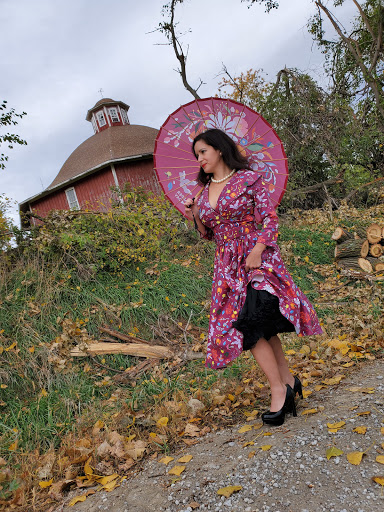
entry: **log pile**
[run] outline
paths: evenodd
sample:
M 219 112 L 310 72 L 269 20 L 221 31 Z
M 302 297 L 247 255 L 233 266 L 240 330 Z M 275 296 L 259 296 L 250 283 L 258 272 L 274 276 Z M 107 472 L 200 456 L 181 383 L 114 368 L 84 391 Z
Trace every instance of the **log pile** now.
M 335 253 L 334 253 L 336 265 L 341 269 L 351 270 L 370 274 L 384 271 L 384 227 L 377 224 L 372 224 L 366 228 L 358 228 L 353 232 L 349 231 L 342 227 L 337 227 L 334 232 L 331 238 L 336 241 Z

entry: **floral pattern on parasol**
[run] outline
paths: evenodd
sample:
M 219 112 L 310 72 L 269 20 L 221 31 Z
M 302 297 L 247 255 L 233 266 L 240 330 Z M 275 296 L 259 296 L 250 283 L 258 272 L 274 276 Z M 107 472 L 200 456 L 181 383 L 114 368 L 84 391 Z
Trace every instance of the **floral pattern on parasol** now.
M 233 139 L 242 155 L 247 157 L 251 169 L 262 176 L 275 206 L 279 204 L 285 191 L 288 177 L 288 169 L 287 158 L 281 141 L 272 127 L 260 114 L 239 102 L 229 99 L 213 98 L 198 99 L 180 107 L 168 117 L 162 126 L 156 139 L 154 155 L 155 169 L 160 183 L 166 196 L 183 215 L 186 198 L 195 196 L 202 187 L 197 181 L 197 177 L 200 167 L 192 151 L 191 146 L 194 139 L 198 134 L 208 129 L 215 128 L 223 130 Z

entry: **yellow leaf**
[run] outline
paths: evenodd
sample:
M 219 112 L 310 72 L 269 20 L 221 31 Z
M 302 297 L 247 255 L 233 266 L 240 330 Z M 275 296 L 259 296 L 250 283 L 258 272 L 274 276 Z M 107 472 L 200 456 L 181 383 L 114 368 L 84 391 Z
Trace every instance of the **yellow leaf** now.
M 325 387 L 324 385 L 316 385 L 314 389 L 316 390 L 314 391 L 319 391 Z
M 247 442 L 242 445 L 243 447 L 252 446 L 255 444 L 254 441 L 250 441 L 248 442 Z
M 383 486 L 384 486 L 384 476 L 378 476 L 376 477 L 372 477 L 372 480 L 377 483 Z
M 257 451 L 252 451 L 248 453 L 248 457 L 249 459 L 255 456 L 256 452 Z
M 348 362 L 342 365 L 343 367 L 347 368 L 353 366 L 355 363 L 353 361 L 349 361 L 351 362 Z
M 86 495 L 81 495 L 83 496 L 78 496 L 73 498 L 69 503 L 69 506 L 73 506 L 77 503 L 80 502 L 84 502 L 86 499 Z
M 93 471 L 90 465 L 90 462 L 92 458 L 91 456 L 86 462 L 84 466 L 84 471 L 85 475 L 89 477 L 89 476 L 93 475 Z
M 381 427 L 380 431 L 382 435 L 383 434 L 384 436 L 384 427 Z
M 53 478 L 47 481 L 41 481 L 39 482 L 39 486 L 42 488 L 46 488 L 51 486 L 53 482 Z
M 371 413 L 371 411 L 366 411 L 358 413 L 357 412 L 357 416 L 369 416 Z
M 312 394 L 312 391 L 305 389 L 303 389 L 303 397 L 306 398 Z
M 250 425 L 246 425 L 242 427 L 238 430 L 238 433 L 244 433 L 252 430 L 253 427 Z
M 273 446 L 271 445 L 263 445 L 262 447 L 261 445 L 261 450 L 266 451 L 271 450 L 269 449 Z
M 326 456 L 328 460 L 332 457 L 336 457 L 343 454 L 343 451 L 339 449 L 334 446 L 330 448 L 326 451 Z
M 2 389 L 6 389 L 8 386 L 5 384 L 1 384 L 0 387 Z
M 111 475 L 103 477 L 97 479 L 98 483 L 104 486 L 117 479 L 120 476 L 116 473 Z
M 167 417 L 162 417 L 157 421 L 157 425 L 161 427 L 163 427 L 167 426 L 168 422 L 169 422 L 169 418 Z
M 263 436 L 270 436 L 273 434 L 270 432 L 267 432 L 263 433 Z
M 341 382 L 342 376 L 335 376 L 335 377 L 328 379 L 323 380 L 322 383 L 328 385 L 335 385 Z
M 300 350 L 299 352 L 303 354 L 310 354 L 311 351 L 309 346 L 307 345 L 303 345 Z
M 40 395 L 45 397 L 46 395 L 47 397 L 48 393 L 45 389 L 42 389 L 40 393 Z
M 8 448 L 9 451 L 15 451 L 17 448 L 18 441 L 16 440 L 15 442 L 11 444 Z
M 183 463 L 187 463 L 191 461 L 193 457 L 192 455 L 186 455 L 177 460 L 177 462 Z
M 184 471 L 186 467 L 184 466 L 174 466 L 168 473 L 169 475 L 173 475 L 180 476 L 183 471 Z
M 217 494 L 222 495 L 228 498 L 235 492 L 237 492 L 241 490 L 242 488 L 242 486 L 228 486 L 223 488 L 222 488 L 217 491 Z
M 319 411 L 315 408 L 313 409 L 306 409 L 300 414 L 305 415 L 314 414 L 318 412 Z
M 170 462 L 174 460 L 174 458 L 172 457 L 166 456 L 159 460 L 159 463 L 162 463 L 166 465 Z
M 286 351 L 285 350 L 285 354 L 288 355 L 292 355 L 296 354 L 296 351 L 291 349 Z
M 376 462 L 383 464 L 384 464 L 384 455 L 378 455 L 376 458 Z
M 353 432 L 355 432 L 359 434 L 365 434 L 367 431 L 367 427 L 365 426 L 359 426 L 355 428 L 354 427 Z
M 235 396 L 231 394 L 226 395 L 228 396 L 229 400 L 234 401 L 235 400 Z
M 4 350 L 6 351 L 9 351 L 16 347 L 17 343 L 15 342 L 13 343 L 8 347 Z
M 100 430 L 101 429 L 104 427 L 104 422 L 100 420 L 97 420 L 96 423 L 95 423 L 93 428 L 96 429 Z
M 115 479 L 105 484 L 102 488 L 102 490 L 109 492 L 113 490 L 118 486 L 120 485 L 118 479 Z
M 355 451 L 357 452 L 351 452 L 347 454 L 347 458 L 350 463 L 354 465 L 359 465 L 361 462 L 364 452 L 359 452 Z
M 333 423 L 327 423 L 327 427 L 331 429 L 338 429 L 344 426 L 347 423 L 344 421 L 339 421 L 341 422 Z
M 34 353 L 35 349 L 35 347 L 33 346 L 31 347 L 29 347 L 28 350 L 30 353 Z
M 254 430 L 257 430 L 263 427 L 263 423 L 258 423 L 253 425 Z

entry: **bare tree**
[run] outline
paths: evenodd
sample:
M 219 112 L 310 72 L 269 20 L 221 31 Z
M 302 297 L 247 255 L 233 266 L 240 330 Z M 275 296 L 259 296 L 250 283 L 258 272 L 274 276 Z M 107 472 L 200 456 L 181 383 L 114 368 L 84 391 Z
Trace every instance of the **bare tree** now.
M 188 54 L 188 47 L 186 53 L 184 52 L 183 47 L 180 41 L 180 35 L 176 33 L 175 10 L 177 3 L 182 4 L 184 0 L 172 0 L 169 3 L 164 5 L 162 11 L 162 16 L 169 18 L 165 21 L 159 23 L 159 27 L 157 30 L 165 34 L 169 42 L 168 44 L 172 46 L 177 59 L 179 62 L 180 66 L 177 70 L 181 77 L 184 87 L 192 94 L 195 99 L 199 99 L 200 97 L 197 92 L 204 82 L 200 79 L 199 85 L 195 88 L 191 86 L 187 79 L 186 65 Z

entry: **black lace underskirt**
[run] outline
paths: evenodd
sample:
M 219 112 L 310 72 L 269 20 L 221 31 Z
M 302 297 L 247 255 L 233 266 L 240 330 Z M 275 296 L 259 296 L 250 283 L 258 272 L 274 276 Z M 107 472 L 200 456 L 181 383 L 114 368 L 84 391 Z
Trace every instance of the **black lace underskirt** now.
M 264 338 L 268 340 L 279 333 L 296 331 L 293 324 L 283 316 L 279 309 L 279 300 L 275 295 L 263 290 L 257 290 L 252 287 L 250 282 L 247 287 L 247 293 L 245 303 L 239 315 L 238 319 L 232 323 L 233 327 L 243 333 L 243 350 L 248 350 L 254 347 L 260 338 Z

